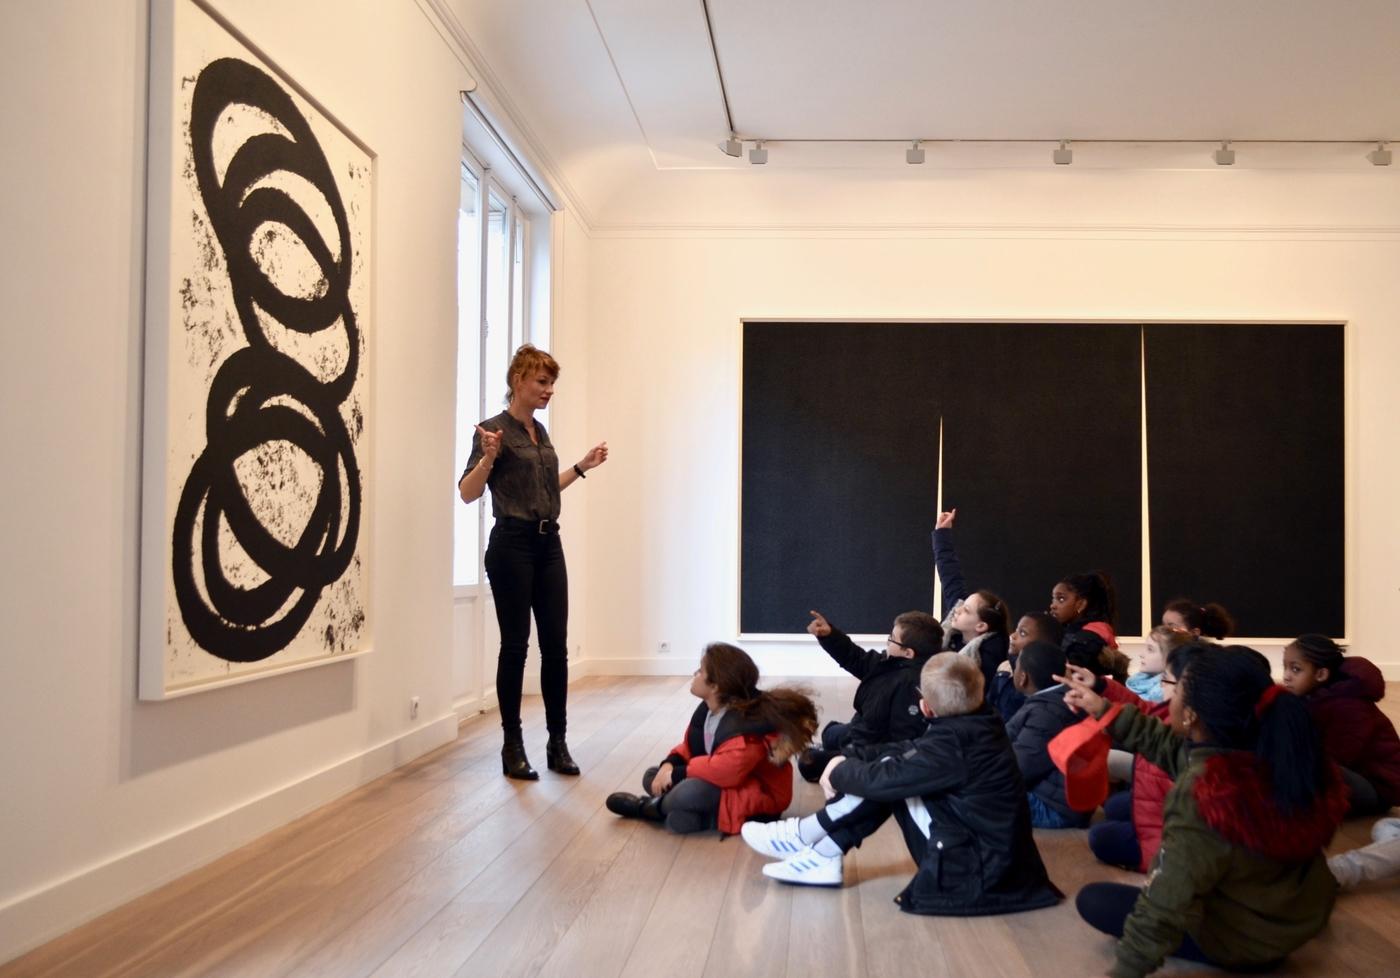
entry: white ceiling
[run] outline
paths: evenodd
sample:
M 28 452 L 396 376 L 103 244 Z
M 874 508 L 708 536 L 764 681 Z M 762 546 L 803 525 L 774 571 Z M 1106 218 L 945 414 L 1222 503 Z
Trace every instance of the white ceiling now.
M 775 139 L 1236 140 L 1369 140 L 1400 136 L 1400 3 L 1395 0 L 872 0 L 709 0 L 715 40 L 735 127 L 742 137 Z M 569 192 L 596 209 L 650 171 L 747 168 L 747 162 L 724 157 L 714 146 L 729 130 L 700 0 L 454 0 L 454 10 L 481 57 L 484 79 L 501 89 Z M 771 145 L 770 168 L 901 168 L 903 148 L 887 145 Z M 1211 167 L 1207 146 L 1079 146 L 1075 163 L 1124 168 Z M 1042 167 L 1048 164 L 1048 145 L 928 146 L 933 167 Z M 1363 167 L 1364 147 L 1239 147 L 1239 166 Z

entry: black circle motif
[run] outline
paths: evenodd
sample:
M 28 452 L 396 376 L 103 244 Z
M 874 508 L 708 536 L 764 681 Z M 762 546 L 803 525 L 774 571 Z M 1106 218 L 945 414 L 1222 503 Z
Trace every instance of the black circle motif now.
M 218 59 L 204 67 L 195 85 L 189 126 L 197 186 L 225 260 L 236 314 L 249 345 L 227 356 L 214 375 L 206 404 L 206 446 L 193 464 L 181 492 L 172 527 L 172 570 L 177 602 L 189 634 L 205 651 L 230 662 L 259 662 L 286 647 L 306 624 L 325 588 L 343 576 L 353 559 L 359 530 L 362 485 L 352 438 L 339 409 L 353 391 L 360 357 L 359 331 L 349 297 L 352 251 L 346 211 L 328 162 L 308 123 L 279 83 L 254 65 L 235 59 Z M 241 487 L 234 464 L 242 455 L 273 442 L 286 442 L 302 452 L 321 470 L 320 486 L 308 521 L 295 542 L 288 546 L 260 521 Z M 265 273 L 254 256 L 254 235 L 263 224 L 280 224 L 296 235 L 321 272 L 322 286 L 311 296 L 287 296 Z M 273 344 L 260 325 L 258 310 L 287 329 L 308 336 L 341 324 L 350 351 L 343 371 L 325 382 Z M 239 145 L 219 180 L 214 159 L 214 132 L 221 115 L 234 104 L 262 111 L 286 132 L 260 132 Z M 309 215 L 285 191 L 259 183 L 279 171 L 301 177 L 324 198 L 340 240 L 334 253 Z M 225 521 L 242 549 L 267 578 L 245 588 L 227 578 L 220 557 L 220 523 Z M 196 552 L 204 591 L 196 583 Z M 202 531 L 194 538 L 202 510 Z

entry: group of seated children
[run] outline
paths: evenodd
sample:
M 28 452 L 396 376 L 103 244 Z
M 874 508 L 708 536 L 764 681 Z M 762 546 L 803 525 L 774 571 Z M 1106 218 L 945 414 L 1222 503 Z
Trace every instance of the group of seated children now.
M 742 650 L 720 642 L 707 646 L 690 688 L 701 700 L 680 743 L 643 777 L 643 794 L 613 793 L 606 806 L 619 815 L 663 822 L 673 831 L 739 833 L 748 845 L 773 860 L 762 872 L 785 883 L 839 887 L 845 854 L 894 816 L 917 870 L 897 901 L 905 912 L 958 915 L 998 914 L 1046 907 L 1061 900 L 1036 848 L 1031 828 L 1088 827 L 1088 847 L 1103 862 L 1150 874 L 1143 886 L 1093 882 L 1080 890 L 1075 905 L 1088 924 L 1119 939 L 1113 976 L 1147 975 L 1171 955 L 1243 971 L 1270 968 L 1321 930 L 1329 916 L 1338 887 L 1400 874 L 1400 818 L 1377 823 L 1372 846 L 1326 859 L 1324 851 L 1344 815 L 1381 813 L 1400 802 L 1400 737 L 1375 704 L 1385 692 L 1379 669 L 1320 635 L 1303 635 L 1285 649 L 1283 684 L 1274 685 L 1267 659 L 1252 648 L 1216 645 L 1234 626 L 1220 606 L 1173 601 L 1148 639 L 1139 672 L 1129 677 L 1113 631 L 1113 588 L 1103 574 L 1075 575 L 1056 584 L 1048 612 L 1022 616 L 1013 631 L 1005 604 L 991 591 L 967 589 L 951 544 L 952 511 L 940 515 L 933 546 L 950 613 L 943 624 L 922 611 L 897 616 L 883 651 L 865 651 L 815 610 L 808 629 L 834 661 L 859 679 L 851 721 L 828 723 L 816 745 L 817 712 L 809 696 L 792 687 L 758 690 L 758 668 Z M 1051 759 L 1050 742 L 1089 714 L 1123 752 L 1126 787 L 1104 800 L 1102 821 L 1068 803 L 1065 772 Z M 792 800 L 791 758 L 799 754 L 802 774 L 822 786 L 828 803 L 811 815 L 780 819 Z

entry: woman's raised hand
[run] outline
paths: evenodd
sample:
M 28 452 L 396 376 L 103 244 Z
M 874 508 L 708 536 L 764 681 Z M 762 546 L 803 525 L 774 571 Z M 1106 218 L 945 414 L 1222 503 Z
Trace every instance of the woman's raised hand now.
M 489 463 L 494 462 L 499 453 L 503 432 L 486 430 L 479 424 L 475 426 L 481 438 L 481 448 L 483 456 L 483 460 Z
M 822 614 L 817 611 L 813 610 L 808 613 L 812 616 L 812 620 L 807 624 L 807 631 L 811 634 L 819 638 L 829 636 L 832 631 L 832 627 Z
M 952 528 L 956 517 L 956 507 L 949 510 L 942 512 L 938 515 L 936 523 L 936 529 Z
M 606 440 L 593 447 L 584 457 L 579 464 L 582 469 L 586 470 L 590 470 L 597 467 L 607 460 L 608 456 L 608 449 Z

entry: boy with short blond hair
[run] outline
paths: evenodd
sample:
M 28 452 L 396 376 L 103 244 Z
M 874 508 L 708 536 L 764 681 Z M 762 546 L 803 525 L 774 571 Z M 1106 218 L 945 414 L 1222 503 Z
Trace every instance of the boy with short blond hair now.
M 983 676 L 978 664 L 954 652 L 932 656 L 920 674 L 921 710 L 929 722 L 921 737 L 833 759 L 821 779 L 831 801 L 815 815 L 769 823 L 746 822 L 741 836 L 755 851 L 782 860 L 763 867 L 765 876 L 801 885 L 841 886 L 843 854 L 872 834 L 892 815 L 899 824 L 918 871 L 896 901 L 905 912 L 961 916 L 1008 913 L 1053 905 L 1063 897 L 1049 880 L 1031 834 L 1030 813 L 1016 758 L 1000 717 L 983 702 Z

